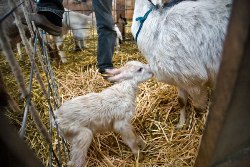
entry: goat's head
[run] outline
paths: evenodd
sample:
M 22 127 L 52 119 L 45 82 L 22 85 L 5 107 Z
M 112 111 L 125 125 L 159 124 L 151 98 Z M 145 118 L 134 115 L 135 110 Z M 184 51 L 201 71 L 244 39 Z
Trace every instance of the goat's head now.
M 136 61 L 129 61 L 122 67 L 118 69 L 108 70 L 107 69 L 107 73 L 114 75 L 114 76 L 108 78 L 109 81 L 114 82 L 118 82 L 126 80 L 131 80 L 137 82 L 135 83 L 140 83 L 145 81 L 149 79 L 153 76 L 153 74 L 149 66 L 149 65 L 141 63 L 142 62 Z
M 120 14 L 120 16 L 118 22 L 124 24 L 122 25 L 127 25 L 127 19 Z

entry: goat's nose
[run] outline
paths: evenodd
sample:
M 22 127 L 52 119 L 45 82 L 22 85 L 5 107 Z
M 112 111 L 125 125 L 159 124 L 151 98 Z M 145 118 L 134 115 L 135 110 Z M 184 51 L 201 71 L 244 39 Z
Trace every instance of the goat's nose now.
M 154 73 L 151 71 L 149 72 L 152 77 L 154 76 Z
M 151 70 L 150 65 L 147 65 L 149 73 L 153 75 L 154 75 L 152 69 Z

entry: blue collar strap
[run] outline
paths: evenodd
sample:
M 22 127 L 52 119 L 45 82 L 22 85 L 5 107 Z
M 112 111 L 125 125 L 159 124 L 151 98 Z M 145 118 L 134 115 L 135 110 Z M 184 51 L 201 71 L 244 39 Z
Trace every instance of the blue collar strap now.
M 144 22 L 147 18 L 149 14 L 153 9 L 155 7 L 153 7 L 151 8 L 147 11 L 143 17 L 137 17 L 136 20 L 137 21 L 141 22 L 140 23 L 140 25 L 138 31 L 137 31 L 135 39 L 137 43 L 137 39 L 140 32 L 142 28 Z

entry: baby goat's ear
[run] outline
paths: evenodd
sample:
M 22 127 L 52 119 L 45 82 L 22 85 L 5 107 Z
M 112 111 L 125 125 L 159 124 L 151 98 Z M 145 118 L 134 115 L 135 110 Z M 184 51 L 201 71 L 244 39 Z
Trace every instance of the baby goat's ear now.
M 124 73 L 120 73 L 118 74 L 107 78 L 108 81 L 113 82 L 120 82 L 120 81 L 128 79 L 128 76 Z
M 116 75 L 121 73 L 122 69 L 120 68 L 118 69 L 106 69 L 105 72 L 112 75 Z

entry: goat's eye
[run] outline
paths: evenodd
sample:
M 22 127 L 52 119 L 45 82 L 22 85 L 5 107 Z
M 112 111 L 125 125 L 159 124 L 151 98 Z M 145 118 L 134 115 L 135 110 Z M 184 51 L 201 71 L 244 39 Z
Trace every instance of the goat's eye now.
M 137 72 L 140 72 L 144 69 L 142 67 L 138 69 Z

